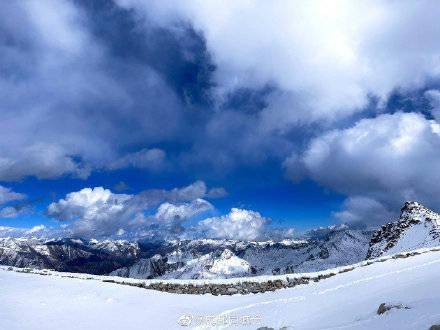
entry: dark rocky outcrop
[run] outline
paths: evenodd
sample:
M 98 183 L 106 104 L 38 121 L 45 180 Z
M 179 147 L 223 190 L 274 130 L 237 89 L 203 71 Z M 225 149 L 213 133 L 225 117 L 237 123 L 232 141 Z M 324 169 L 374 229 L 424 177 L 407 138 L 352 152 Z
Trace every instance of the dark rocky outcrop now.
M 367 259 L 372 258 L 376 258 L 385 254 L 396 253 L 422 247 L 430 247 L 440 245 L 440 215 L 416 202 L 406 202 L 401 210 L 401 214 L 398 220 L 384 225 L 374 233 L 370 242 L 367 254 Z M 408 239 L 404 244 L 402 241 L 404 237 L 417 233 L 413 239 Z
M 392 309 L 410 309 L 409 307 L 402 304 L 391 304 L 381 303 L 377 311 L 377 315 L 381 315 Z

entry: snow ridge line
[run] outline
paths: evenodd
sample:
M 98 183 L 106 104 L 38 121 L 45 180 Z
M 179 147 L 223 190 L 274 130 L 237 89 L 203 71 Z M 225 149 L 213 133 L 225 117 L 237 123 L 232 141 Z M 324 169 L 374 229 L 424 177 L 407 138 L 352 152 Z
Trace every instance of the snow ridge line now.
M 375 263 L 388 261 L 394 259 L 406 258 L 426 253 L 440 252 L 440 245 L 439 247 L 418 249 L 413 251 L 397 253 L 397 254 L 364 261 L 353 265 L 339 267 L 318 272 L 308 273 L 289 274 L 272 276 L 259 276 L 251 278 L 244 278 L 208 280 L 145 280 L 130 279 L 113 276 L 108 276 L 94 275 L 79 273 L 67 273 L 44 269 L 20 268 L 8 266 L 0 266 L 0 270 L 7 271 L 14 271 L 20 273 L 28 273 L 47 276 L 49 275 L 67 278 L 71 278 L 91 280 L 95 280 L 107 283 L 112 283 L 171 293 L 184 294 L 201 294 L 224 295 L 259 293 L 270 291 L 274 291 L 278 289 L 289 288 L 313 282 L 317 282 L 342 273 L 348 272 L 360 267 L 368 266 Z

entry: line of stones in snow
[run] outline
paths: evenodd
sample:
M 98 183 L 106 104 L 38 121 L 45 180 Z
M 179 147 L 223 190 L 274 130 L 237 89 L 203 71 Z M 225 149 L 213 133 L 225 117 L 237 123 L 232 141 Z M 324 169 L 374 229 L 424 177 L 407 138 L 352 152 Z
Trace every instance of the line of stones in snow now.
M 119 283 L 142 288 L 172 293 L 183 294 L 201 294 L 224 295 L 260 293 L 270 291 L 274 291 L 282 288 L 293 287 L 297 285 L 309 283 L 311 281 L 316 281 L 336 275 L 333 273 L 322 275 L 313 278 L 309 277 L 279 279 L 261 282 L 243 281 L 243 282 L 219 284 L 213 283 L 206 283 L 198 285 L 194 284 L 187 284 L 165 283 L 161 282 L 148 284 L 144 283 Z M 116 280 L 106 279 L 104 282 L 118 283 Z
M 250 280 L 248 281 L 240 281 L 233 283 L 204 283 L 200 284 L 182 283 L 156 282 L 151 283 L 143 282 L 127 282 L 122 280 L 110 279 L 99 279 L 92 276 L 83 279 L 101 280 L 102 282 L 113 283 L 121 285 L 125 285 L 171 293 L 182 294 L 201 294 L 224 295 L 259 293 L 273 291 L 284 288 L 291 288 L 300 285 L 307 284 L 311 282 L 315 282 L 332 277 L 338 274 L 348 272 L 354 270 L 357 266 L 348 266 L 333 272 L 311 276 L 295 277 L 291 278 L 287 276 L 282 279 L 276 279 L 258 282 Z M 382 262 L 392 259 L 400 259 L 435 251 L 440 251 L 440 247 L 422 251 L 415 251 L 404 253 L 400 253 L 395 255 L 390 258 L 381 258 L 373 260 L 369 260 L 360 265 L 361 268 L 375 263 Z M 33 273 L 41 275 L 56 275 L 61 277 L 76 278 L 80 278 L 73 275 L 69 275 L 60 273 L 48 273 L 47 270 L 37 270 L 29 268 L 18 269 L 10 266 L 8 270 L 26 273 Z

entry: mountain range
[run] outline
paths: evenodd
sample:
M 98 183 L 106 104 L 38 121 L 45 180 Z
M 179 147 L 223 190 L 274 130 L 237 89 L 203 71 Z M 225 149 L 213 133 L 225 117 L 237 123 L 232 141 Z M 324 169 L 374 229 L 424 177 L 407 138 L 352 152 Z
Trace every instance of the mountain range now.
M 280 241 L 251 241 L 200 239 L 196 240 L 148 241 L 104 240 L 100 241 L 68 238 L 46 240 L 41 238 L 19 237 L 8 237 L 0 238 L 0 264 L 19 267 L 42 268 L 64 271 L 147 279 L 197 279 L 220 278 L 295 273 L 317 271 L 355 263 L 363 260 L 424 247 L 440 246 L 440 215 L 416 202 L 406 202 L 401 211 L 400 217 L 396 221 L 384 225 L 376 231 L 356 230 L 341 226 L 313 232 L 302 240 L 285 239 Z

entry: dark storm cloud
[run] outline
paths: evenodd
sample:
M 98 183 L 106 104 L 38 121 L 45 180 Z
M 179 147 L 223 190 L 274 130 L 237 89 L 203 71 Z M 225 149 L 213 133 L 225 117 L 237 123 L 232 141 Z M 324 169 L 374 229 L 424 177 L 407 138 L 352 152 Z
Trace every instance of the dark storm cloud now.
M 187 25 L 174 26 L 168 29 L 149 27 L 147 21 L 139 22 L 132 12 L 117 7 L 110 1 L 49 1 L 9 2 L 1 4 L 0 41 L 0 97 L 0 138 L 0 180 L 16 180 L 26 176 L 35 176 L 42 179 L 58 177 L 67 174 L 86 178 L 92 169 L 102 167 L 109 162 L 118 167 L 126 166 L 157 167 L 157 159 L 147 166 L 145 157 L 139 161 L 133 158 L 145 150 L 154 149 L 155 144 L 178 139 L 183 142 L 190 138 L 188 121 L 197 122 L 197 107 L 206 106 L 210 101 L 210 73 L 213 68 L 205 48 L 203 38 Z
M 146 16 L 140 16 L 137 12 L 120 7 L 111 0 L 99 0 L 95 1 L 75 0 L 76 4 L 85 10 L 89 18 L 91 33 L 101 42 L 107 46 L 110 55 L 130 62 L 148 66 L 158 73 L 175 92 L 183 102 L 196 105 L 208 105 L 210 101 L 210 90 L 213 86 L 212 73 L 215 68 L 209 55 L 203 35 L 195 31 L 190 24 L 183 22 L 178 22 L 168 27 L 162 27 L 152 24 Z
M 214 82 L 215 66 L 202 31 L 195 29 L 190 21 L 184 17 L 164 26 L 142 12 L 117 5 L 112 1 L 47 1 L 12 2 L 2 5 L 3 19 L 1 29 L 4 36 L 0 41 L 2 56 L 0 63 L 2 70 L 0 77 L 1 136 L 4 143 L 0 145 L 0 180 L 18 180 L 27 176 L 35 176 L 40 179 L 55 178 L 67 174 L 85 179 L 95 168 L 114 169 L 129 167 L 159 170 L 166 155 L 191 170 L 213 166 L 221 172 L 243 166 L 255 166 L 271 158 L 280 160 L 289 154 L 291 142 L 267 125 L 261 111 L 268 106 L 267 100 L 276 89 L 270 82 L 258 88 L 249 87 L 229 89 L 226 96 L 218 92 L 223 88 Z M 173 146 L 170 154 L 160 147 L 165 144 Z

